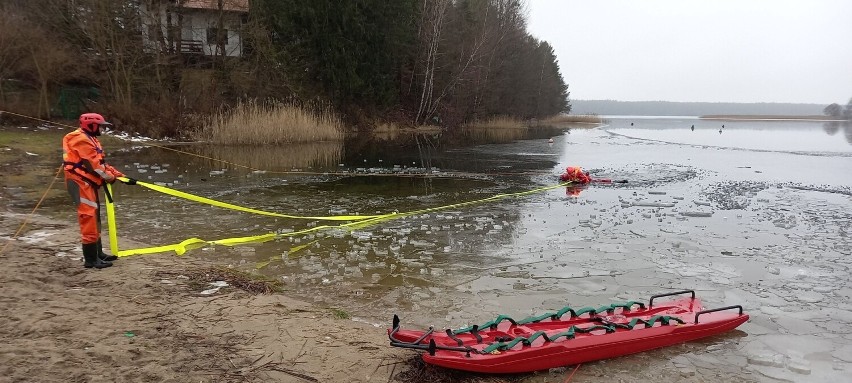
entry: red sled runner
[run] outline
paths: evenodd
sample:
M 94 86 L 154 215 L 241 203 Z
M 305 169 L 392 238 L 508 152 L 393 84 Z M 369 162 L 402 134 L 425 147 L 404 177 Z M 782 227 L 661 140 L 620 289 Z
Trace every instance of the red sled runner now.
M 430 364 L 460 370 L 487 373 L 522 373 L 582 363 L 645 351 L 719 334 L 734 329 L 749 319 L 740 305 L 729 306 L 705 310 L 692 289 L 651 296 L 647 304 L 632 301 L 595 308 L 588 307 L 577 310 L 567 307 L 557 311 L 517 321 L 503 315 L 490 322 L 461 329 L 436 332 L 431 327 L 426 331 L 401 329 L 399 317 L 394 315 L 392 328 L 388 330 L 391 346 L 424 350 L 423 360 Z M 690 293 L 690 298 L 681 298 L 655 305 L 655 299 Z

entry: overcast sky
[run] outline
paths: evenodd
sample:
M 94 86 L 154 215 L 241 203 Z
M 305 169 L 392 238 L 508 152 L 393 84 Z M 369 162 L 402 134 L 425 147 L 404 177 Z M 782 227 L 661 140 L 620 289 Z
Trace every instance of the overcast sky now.
M 570 99 L 598 99 L 733 102 L 797 102 L 827 104 L 835 102 L 845 105 L 852 95 L 852 0 L 528 0 L 529 32 L 537 38 L 548 41 L 555 49 L 563 77 L 569 85 Z

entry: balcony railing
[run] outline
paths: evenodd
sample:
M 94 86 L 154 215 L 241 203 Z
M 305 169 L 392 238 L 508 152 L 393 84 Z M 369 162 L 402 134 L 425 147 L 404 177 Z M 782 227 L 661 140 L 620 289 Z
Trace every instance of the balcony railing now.
M 198 40 L 181 40 L 180 45 L 180 52 L 190 54 L 204 54 L 203 43 Z

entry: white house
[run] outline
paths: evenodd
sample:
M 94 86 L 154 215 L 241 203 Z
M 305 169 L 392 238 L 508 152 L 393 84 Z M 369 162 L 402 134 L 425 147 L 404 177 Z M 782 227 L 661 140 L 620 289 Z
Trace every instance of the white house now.
M 146 27 L 143 31 L 147 48 L 151 50 L 158 49 L 175 53 L 194 54 L 211 56 L 220 55 L 238 57 L 243 54 L 243 43 L 240 31 L 247 18 L 249 9 L 249 0 L 144 0 L 140 7 L 143 22 Z

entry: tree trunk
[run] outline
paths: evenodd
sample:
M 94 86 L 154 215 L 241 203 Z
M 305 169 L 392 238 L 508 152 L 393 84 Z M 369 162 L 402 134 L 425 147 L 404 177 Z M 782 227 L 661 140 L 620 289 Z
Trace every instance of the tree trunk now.
M 448 0 L 435 0 L 433 9 L 427 9 L 429 19 L 427 20 L 430 32 L 427 37 L 428 41 L 425 60 L 424 79 L 418 111 L 415 120 L 415 124 L 425 124 L 429 113 L 428 111 L 432 109 L 435 71 L 441 34 L 443 27 L 444 18 L 447 7 L 452 3 Z M 428 4 L 431 0 L 424 0 Z

